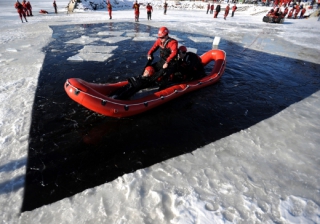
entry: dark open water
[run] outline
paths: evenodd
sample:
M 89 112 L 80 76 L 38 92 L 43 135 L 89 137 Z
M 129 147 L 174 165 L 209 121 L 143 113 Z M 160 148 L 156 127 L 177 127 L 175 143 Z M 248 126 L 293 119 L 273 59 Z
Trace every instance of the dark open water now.
M 96 41 L 92 45 L 119 45 L 112 58 L 105 62 L 71 62 L 66 59 L 75 55 L 84 45 L 68 44 L 64 42 L 83 36 L 97 37 L 99 31 L 123 31 L 148 32 L 152 35 L 157 33 L 157 28 L 134 23 L 107 23 L 102 24 L 59 26 L 52 26 L 54 40 L 43 49 L 46 55 L 40 76 L 33 107 L 25 191 L 22 211 L 28 211 L 73 195 L 82 191 L 113 180 L 120 176 L 180 155 L 189 153 L 203 146 L 251 126 L 274 115 L 292 104 L 302 100 L 320 89 L 319 81 L 320 67 L 316 64 L 245 49 L 237 44 L 221 40 L 219 48 L 227 52 L 227 66 L 221 81 L 214 85 L 186 95 L 143 114 L 134 117 L 121 119 L 105 117 L 94 113 L 75 103 L 65 94 L 63 85 L 67 78 L 78 77 L 90 82 L 115 82 L 140 73 L 146 61 L 146 55 L 153 42 L 141 42 L 129 40 L 114 44 Z M 182 33 L 171 30 L 171 34 L 175 35 L 184 40 L 182 44 L 197 48 L 199 56 L 211 48 L 211 43 L 195 43 L 186 36 L 202 36 L 188 33 Z

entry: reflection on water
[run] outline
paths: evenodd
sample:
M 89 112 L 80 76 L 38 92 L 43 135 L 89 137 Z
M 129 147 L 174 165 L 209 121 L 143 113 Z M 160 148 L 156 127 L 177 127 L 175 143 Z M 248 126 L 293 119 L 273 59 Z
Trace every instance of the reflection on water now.
M 33 108 L 25 192 L 25 196 L 22 211 L 31 210 L 113 180 L 118 177 L 176 156 L 188 153 L 210 143 L 251 126 L 275 114 L 294 103 L 303 99 L 319 89 L 319 67 L 314 64 L 268 54 L 243 48 L 231 42 L 221 41 L 219 47 L 227 52 L 227 66 L 221 81 L 209 87 L 193 92 L 138 116 L 121 119 L 109 118 L 93 113 L 69 99 L 62 88 L 67 78 L 78 77 L 90 82 L 117 82 L 133 75 L 138 75 L 146 61 L 146 53 L 152 45 L 152 41 L 138 42 L 125 40 L 118 43 L 119 47 L 113 52 L 114 56 L 104 62 L 72 62 L 65 60 L 77 53 L 84 46 L 77 44 L 65 44 L 69 40 L 79 38 L 83 35 L 95 37 L 98 32 L 113 31 L 135 32 L 147 32 L 151 35 L 158 33 L 156 28 L 135 23 L 108 23 L 106 24 L 92 24 L 88 26 L 52 26 L 53 32 L 58 38 L 45 47 L 46 56 L 39 80 Z M 190 33 L 180 33 L 173 30 L 170 32 L 182 39 L 181 44 L 198 49 L 199 56 L 211 48 L 212 43 L 196 43 L 189 39 Z M 90 44 L 104 46 L 115 46 L 98 40 Z

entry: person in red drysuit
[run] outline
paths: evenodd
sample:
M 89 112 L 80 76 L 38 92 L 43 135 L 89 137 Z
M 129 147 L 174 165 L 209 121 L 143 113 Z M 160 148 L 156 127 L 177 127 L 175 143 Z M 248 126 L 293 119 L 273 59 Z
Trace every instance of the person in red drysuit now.
M 294 6 L 291 10 L 290 8 L 287 18 L 290 19 L 291 19 L 293 15 L 295 9 Z
M 210 4 L 209 2 L 207 6 L 207 11 L 206 13 L 207 15 L 210 9 Z
M 134 3 L 132 8 L 134 9 L 135 21 L 138 22 L 139 20 L 139 13 L 140 15 L 139 8 L 140 6 L 137 2 L 136 0 L 135 3 Z
M 300 7 L 298 3 L 295 8 L 295 12 L 294 17 L 296 19 L 298 15 L 299 11 L 300 13 Z
M 299 18 L 301 19 L 305 18 L 303 17 L 306 11 L 306 9 L 304 6 L 301 10 Z M 303 5 L 302 4 L 302 6 L 303 6 Z
M 221 7 L 219 3 L 218 4 L 216 7 L 214 15 L 214 18 L 218 18 L 217 17 L 221 9 Z
M 212 4 L 210 8 L 210 14 L 213 14 L 214 6 L 214 4 Z
M 149 2 L 146 7 L 147 12 L 147 16 L 148 20 L 151 20 L 151 15 L 153 11 L 153 9 L 151 5 L 150 4 Z
M 33 16 L 32 13 L 32 7 L 29 1 L 28 0 L 26 4 L 27 8 L 28 12 L 29 10 L 29 15 L 32 16 Z
M 230 8 L 230 4 L 228 4 L 225 9 L 224 20 L 226 20 L 226 18 L 228 15 Z
M 23 0 L 21 4 L 22 4 L 24 12 L 25 12 L 26 16 L 30 16 L 29 13 L 28 8 L 27 10 L 26 0 Z
M 271 9 L 267 14 L 266 16 L 274 16 L 275 12 L 274 14 L 274 9 Z
M 283 14 L 283 17 L 285 17 L 288 13 L 289 10 L 288 7 L 285 7 Z
M 20 18 L 23 24 L 23 20 L 22 17 L 24 17 L 25 21 L 28 22 L 26 18 L 26 13 L 25 15 L 24 9 L 21 3 L 17 0 L 14 6 L 16 8 Z
M 160 61 L 157 62 L 152 65 L 155 69 L 156 72 L 155 77 L 159 77 L 164 76 L 163 79 L 163 83 L 166 83 L 167 80 L 171 74 L 175 73 L 176 69 L 177 58 L 178 50 L 178 44 L 177 40 L 173 39 L 174 38 L 169 37 L 169 30 L 165 27 L 161 27 L 158 32 L 158 38 L 154 44 L 149 51 L 147 56 L 148 60 L 152 60 L 153 56 L 153 53 L 159 49 L 160 49 Z
M 109 17 L 109 19 L 112 19 L 112 6 L 110 2 L 108 0 L 107 6 Z
M 232 8 L 232 13 L 231 17 L 233 17 L 235 12 L 237 8 L 236 4 L 234 4 L 234 6 Z
M 110 97 L 114 99 L 128 99 L 137 92 L 142 89 L 157 85 L 160 89 L 166 87 L 169 81 L 170 75 L 175 73 L 177 71 L 178 59 L 178 42 L 174 39 L 169 37 L 169 30 L 165 27 L 161 27 L 158 32 L 158 38 L 147 54 L 147 58 L 150 64 L 153 58 L 153 53 L 159 49 L 160 49 L 160 60 L 154 63 L 150 66 L 146 66 L 145 72 L 148 71 L 150 75 L 145 76 L 147 77 L 140 76 L 132 77 L 128 79 L 128 84 L 120 89 L 115 91 Z

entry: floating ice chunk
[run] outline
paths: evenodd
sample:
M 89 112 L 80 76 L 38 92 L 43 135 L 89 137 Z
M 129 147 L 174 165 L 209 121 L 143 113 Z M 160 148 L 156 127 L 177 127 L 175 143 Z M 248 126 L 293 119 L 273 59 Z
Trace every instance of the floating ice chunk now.
M 110 43 L 118 43 L 118 42 L 126 40 L 131 39 L 131 37 L 112 37 L 108 38 L 105 38 L 100 40 L 102 41 Z
M 178 41 L 182 41 L 184 40 L 175 35 L 169 35 L 170 37 Z
M 86 36 L 81 36 L 81 37 L 76 39 L 65 42 L 65 43 L 80 44 L 89 44 L 100 39 L 101 38 L 93 38 Z
M 113 56 L 113 54 L 97 53 L 80 53 L 78 56 L 81 58 L 83 58 L 83 60 L 88 61 L 94 61 L 101 62 L 105 61 Z
M 211 42 L 209 43 L 213 42 L 213 39 L 209 37 L 195 37 L 189 36 L 188 38 L 193 41 L 196 42 Z
M 156 38 L 152 37 L 148 36 L 150 37 L 137 37 L 133 38 L 133 41 L 155 41 L 155 39 Z
M 141 32 L 142 33 L 132 32 L 127 32 L 125 35 L 129 37 L 148 37 L 149 35 L 149 33 L 145 33 Z
M 101 46 L 91 45 L 87 45 L 85 46 L 80 50 L 78 51 L 81 52 L 82 54 L 89 53 L 109 53 L 118 48 L 118 46 Z
M 104 31 L 102 32 L 98 32 L 97 36 L 98 35 L 102 35 L 115 36 L 120 36 L 125 32 L 115 31 Z
M 83 61 L 83 60 L 79 55 L 75 55 L 70 57 L 66 60 L 73 61 Z
M 26 44 L 28 45 L 23 45 L 20 47 L 24 48 L 28 48 L 31 47 L 31 44 Z
M 17 49 L 11 48 L 7 48 L 6 51 L 11 52 L 18 52 Z

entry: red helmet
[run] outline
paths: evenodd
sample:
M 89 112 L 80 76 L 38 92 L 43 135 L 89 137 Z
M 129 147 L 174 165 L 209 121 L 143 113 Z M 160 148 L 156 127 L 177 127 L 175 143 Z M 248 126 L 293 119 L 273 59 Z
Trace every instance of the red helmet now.
M 180 46 L 179 48 L 179 52 L 185 52 L 183 53 L 187 52 L 187 48 L 184 46 Z
M 147 66 L 144 71 L 143 76 L 148 76 L 146 77 L 152 76 L 155 72 L 154 68 L 151 66 Z
M 169 34 L 169 30 L 165 27 L 161 27 L 158 32 L 158 37 L 160 38 L 164 37 Z

